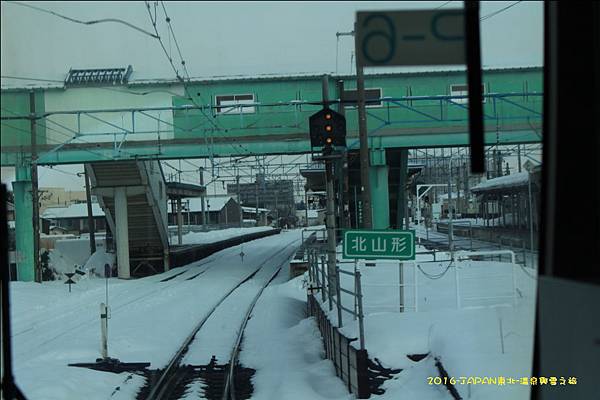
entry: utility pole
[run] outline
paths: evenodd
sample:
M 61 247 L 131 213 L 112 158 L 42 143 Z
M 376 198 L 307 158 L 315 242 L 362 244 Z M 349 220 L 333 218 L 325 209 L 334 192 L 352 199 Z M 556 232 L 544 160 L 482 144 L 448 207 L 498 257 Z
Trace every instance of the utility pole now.
M 42 282 L 42 275 L 39 251 L 40 247 L 39 204 L 38 182 L 37 161 L 37 141 L 35 107 L 35 93 L 32 89 L 30 92 L 30 114 L 31 144 L 31 173 L 32 189 L 33 221 L 33 236 L 34 252 L 33 256 L 34 266 L 34 278 L 36 282 Z
M 88 224 L 90 247 L 90 251 L 92 255 L 96 252 L 95 235 L 95 225 L 94 221 L 90 187 L 89 178 L 87 171 L 84 165 L 84 176 L 86 192 L 87 209 L 88 217 Z
M 259 215 L 258 210 L 259 206 L 258 201 L 259 203 L 258 186 L 258 174 L 257 172 L 255 179 L 255 214 L 257 221 L 257 225 L 258 227 L 259 219 Z
M 243 211 L 240 198 L 240 183 L 239 168 L 237 169 L 236 180 L 236 185 L 237 199 L 239 210 L 240 219 L 239 224 L 240 228 L 243 227 Z
M 204 188 L 204 192 L 201 196 L 201 215 L 202 229 L 206 231 L 206 219 L 205 206 L 205 202 L 206 188 Z M 203 188 L 204 186 L 204 168 L 200 166 L 199 171 L 200 184 Z
M 452 195 L 452 156 L 448 160 L 448 219 L 448 227 L 449 251 L 451 255 L 451 259 L 454 260 L 454 256 L 453 223 L 453 218 Z
M 356 77 L 357 93 L 358 121 L 360 144 L 360 162 L 361 184 L 362 211 L 363 217 L 363 227 L 366 229 L 372 229 L 372 212 L 369 169 L 370 167 L 369 154 L 369 150 L 367 132 L 367 126 L 365 100 L 364 73 L 363 68 L 356 56 L 356 63 L 357 79 Z M 359 55 L 359 45 L 355 35 L 355 54 Z M 357 32 L 357 28 L 355 25 L 355 32 Z
M 339 214 L 340 228 L 349 228 L 349 221 L 347 220 L 346 209 L 348 188 L 347 169 L 347 151 L 344 149 L 338 162 L 339 170 L 338 179 L 339 183 L 338 188 L 338 204 Z M 345 108 L 343 100 L 344 96 L 344 81 L 339 79 L 336 83 L 338 93 L 340 101 L 338 104 L 338 113 L 345 117 Z

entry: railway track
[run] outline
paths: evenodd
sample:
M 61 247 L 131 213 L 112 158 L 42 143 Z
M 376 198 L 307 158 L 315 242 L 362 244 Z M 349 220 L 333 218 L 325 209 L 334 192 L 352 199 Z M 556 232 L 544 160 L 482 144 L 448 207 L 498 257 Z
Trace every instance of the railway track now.
M 168 284 L 151 288 L 143 293 L 132 296 L 126 294 L 119 297 L 115 305 L 111 307 L 113 312 L 116 312 L 162 291 L 166 288 L 179 284 L 185 280 L 193 279 L 209 270 L 212 266 L 213 262 L 217 261 L 220 257 L 212 257 L 199 263 L 193 268 L 187 267 L 180 272 L 176 272 L 167 278 L 156 282 L 158 284 L 168 281 Z M 79 328 L 97 323 L 97 315 L 93 315 L 83 321 L 70 326 L 66 329 L 61 326 L 59 331 L 42 341 L 36 340 L 34 346 L 27 346 L 26 350 L 17 354 L 21 356 L 33 353 L 39 348 Z M 56 320 L 56 316 L 50 316 L 39 321 L 33 326 L 27 328 L 13 334 L 12 337 L 17 337 L 26 334 L 34 334 L 45 329 L 46 325 Z M 67 311 L 59 317 L 67 320 L 71 316 L 81 312 L 81 308 L 74 308 L 73 310 Z M 184 277 L 180 280 L 173 278 Z M 194 273 L 189 277 L 186 275 Z M 198 272 L 194 271 L 197 267 Z
M 238 357 L 243 337 L 244 330 L 256 304 L 267 286 L 275 279 L 288 259 L 295 253 L 295 249 L 289 250 L 290 245 L 301 239 L 297 239 L 265 259 L 260 266 L 246 276 L 220 297 L 217 301 L 193 329 L 180 346 L 164 370 L 160 371 L 159 375 L 149 387 L 143 389 L 138 395 L 138 399 L 158 400 L 179 398 L 184 392 L 187 386 L 194 380 L 201 379 L 214 382 L 207 382 L 209 387 L 205 391 L 208 399 L 238 400 L 236 384 L 236 374 L 242 374 L 249 378 L 253 372 L 238 366 Z M 252 298 L 247 307 L 241 324 L 238 328 L 236 338 L 231 350 L 228 364 L 219 366 L 214 359 L 206 366 L 200 366 L 182 365 L 182 361 L 198 334 L 210 318 L 216 315 L 225 301 L 242 287 L 252 281 L 257 280 L 257 276 L 268 263 L 284 252 L 285 256 L 276 266 L 262 281 L 259 288 Z M 244 395 L 239 397 L 247 398 L 248 388 L 242 388 Z

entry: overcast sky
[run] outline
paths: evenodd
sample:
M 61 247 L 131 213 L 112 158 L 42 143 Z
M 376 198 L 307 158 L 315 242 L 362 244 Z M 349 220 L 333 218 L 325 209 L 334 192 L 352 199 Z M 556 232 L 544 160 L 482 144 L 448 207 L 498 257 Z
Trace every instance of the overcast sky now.
M 350 73 L 352 44 L 351 37 L 341 37 L 337 42 L 336 32 L 352 31 L 356 10 L 448 8 L 462 7 L 461 1 L 401 2 L 164 2 L 191 77 L 223 75 L 282 74 L 314 72 L 336 72 L 336 49 L 338 56 L 338 73 Z M 160 78 L 175 78 L 157 40 L 124 25 L 112 23 L 85 25 L 70 22 L 52 15 L 6 1 L 1 2 L 1 75 L 63 80 L 70 68 L 94 68 L 133 65 L 133 79 Z M 543 3 L 523 1 L 481 22 L 483 66 L 491 67 L 543 65 Z M 107 18 L 119 18 L 148 31 L 153 29 L 145 4 L 141 2 L 35 2 L 30 4 L 85 21 Z M 50 172 L 40 174 L 40 185 L 81 188 L 81 183 L 73 176 Z M 160 3 L 157 12 L 159 33 L 176 58 L 176 47 L 168 31 Z M 482 18 L 516 2 L 484 1 L 481 6 Z M 20 84 L 24 82 L 2 78 L 2 86 Z M 2 181 L 9 179 L 10 172 L 3 168 Z M 63 170 L 72 171 L 70 167 L 62 166 Z

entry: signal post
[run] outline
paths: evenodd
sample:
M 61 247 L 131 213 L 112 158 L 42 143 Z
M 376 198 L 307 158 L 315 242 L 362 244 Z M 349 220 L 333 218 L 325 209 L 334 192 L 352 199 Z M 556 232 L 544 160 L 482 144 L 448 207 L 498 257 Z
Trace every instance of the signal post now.
M 336 268 L 336 248 L 337 244 L 336 231 L 334 180 L 333 166 L 335 161 L 341 159 L 341 153 L 335 151 L 335 147 L 345 147 L 346 125 L 345 117 L 341 114 L 330 109 L 328 103 L 328 83 L 327 76 L 323 77 L 323 109 L 312 115 L 309 119 L 311 150 L 320 150 L 322 154 L 317 156 L 313 155 L 313 160 L 324 161 L 326 166 L 326 191 L 327 197 L 326 214 L 328 279 L 329 293 L 337 292 L 339 286 L 338 281 L 338 276 Z M 332 310 L 332 303 L 330 298 L 329 309 Z

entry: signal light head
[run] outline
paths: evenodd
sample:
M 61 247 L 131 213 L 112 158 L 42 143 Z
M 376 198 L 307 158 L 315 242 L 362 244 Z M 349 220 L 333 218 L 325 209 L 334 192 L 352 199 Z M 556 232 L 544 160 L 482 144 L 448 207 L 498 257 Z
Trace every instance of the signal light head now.
M 326 125 L 325 128 L 326 131 L 328 132 L 332 132 L 332 126 L 330 125 Z
M 331 137 L 327 137 L 326 139 L 326 143 L 329 144 L 333 143 L 332 142 L 332 138 Z
M 328 113 L 325 114 L 325 119 L 328 120 L 330 120 L 332 118 L 332 114 Z

